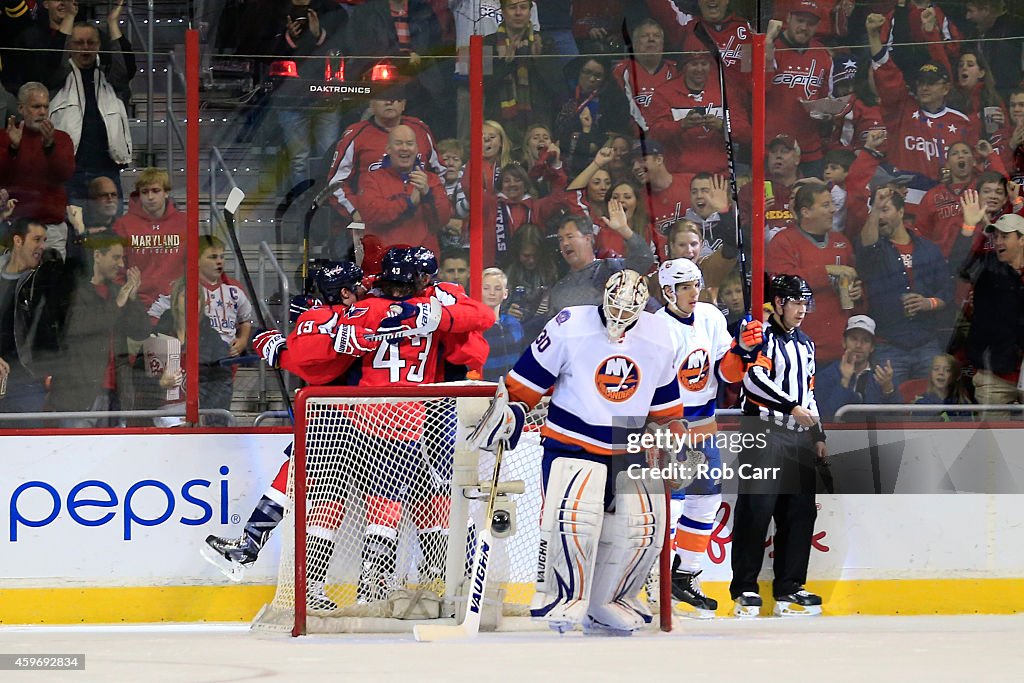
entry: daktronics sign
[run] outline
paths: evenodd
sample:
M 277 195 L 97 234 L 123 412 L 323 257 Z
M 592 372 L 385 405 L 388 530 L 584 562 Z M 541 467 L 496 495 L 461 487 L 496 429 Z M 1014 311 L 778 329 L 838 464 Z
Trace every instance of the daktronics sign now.
M 200 526 L 212 522 L 221 524 L 236 523 L 239 518 L 229 516 L 229 466 L 221 465 L 218 470 L 221 479 L 192 478 L 180 484 L 168 484 L 157 479 L 142 479 L 126 485 L 115 485 L 99 479 L 85 479 L 67 487 L 40 480 L 27 481 L 13 490 L 8 503 L 9 518 L 8 541 L 16 543 L 26 530 L 43 528 L 58 523 L 64 512 L 71 523 L 85 528 L 117 525 L 123 541 L 131 541 L 138 530 L 165 524 L 179 524 L 185 526 Z

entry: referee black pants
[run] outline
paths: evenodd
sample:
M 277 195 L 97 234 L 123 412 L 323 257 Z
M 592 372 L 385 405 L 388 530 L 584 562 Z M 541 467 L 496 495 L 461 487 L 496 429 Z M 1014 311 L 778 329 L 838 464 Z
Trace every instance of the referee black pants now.
M 740 457 L 741 464 L 748 463 L 756 468 L 779 467 L 778 479 L 741 480 L 734 516 L 732 551 L 731 555 L 733 575 L 730 590 L 733 600 L 745 592 L 759 593 L 757 581 L 763 562 L 767 532 L 771 519 L 775 520 L 773 597 L 790 594 L 805 586 L 814 525 L 817 512 L 815 498 L 816 479 L 815 474 L 816 453 L 810 432 L 797 432 L 780 428 L 771 428 L 767 433 L 765 446 L 745 450 Z

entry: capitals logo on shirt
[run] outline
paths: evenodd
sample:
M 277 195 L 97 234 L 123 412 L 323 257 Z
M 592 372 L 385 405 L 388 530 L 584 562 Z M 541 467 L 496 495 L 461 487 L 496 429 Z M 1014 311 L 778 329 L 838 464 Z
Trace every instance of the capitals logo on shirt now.
M 685 391 L 698 392 L 704 389 L 707 385 L 711 375 L 710 362 L 710 357 L 706 349 L 699 348 L 691 352 L 681 365 L 678 371 L 678 379 L 681 386 Z
M 601 362 L 595 374 L 595 382 L 599 395 L 614 403 L 620 403 L 626 401 L 636 393 L 640 383 L 640 371 L 636 362 L 625 356 L 617 355 L 608 358 Z

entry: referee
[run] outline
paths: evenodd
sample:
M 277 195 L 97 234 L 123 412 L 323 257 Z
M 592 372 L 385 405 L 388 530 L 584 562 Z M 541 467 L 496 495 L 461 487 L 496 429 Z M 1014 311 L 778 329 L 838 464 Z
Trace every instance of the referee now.
M 805 280 L 795 275 L 777 275 L 771 282 L 769 290 L 774 311 L 764 331 L 764 344 L 758 358 L 744 377 L 741 404 L 746 421 L 758 417 L 767 424 L 755 432 L 764 438 L 740 455 L 741 463 L 758 468 L 778 468 L 775 479 L 741 480 L 733 527 L 731 594 L 736 617 L 758 617 L 762 603 L 757 580 L 763 561 L 767 531 L 771 518 L 775 523 L 773 596 L 776 616 L 820 615 L 822 598 L 804 590 L 815 519 L 816 460 L 826 460 L 825 435 L 818 420 L 818 412 L 814 397 L 815 344 L 799 327 L 813 304 L 812 292 Z

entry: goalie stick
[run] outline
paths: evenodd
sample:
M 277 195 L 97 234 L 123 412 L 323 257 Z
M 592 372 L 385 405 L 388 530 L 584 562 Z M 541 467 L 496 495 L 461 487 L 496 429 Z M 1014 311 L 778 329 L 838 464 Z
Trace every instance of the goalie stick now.
M 474 638 L 479 632 L 490 556 L 494 541 L 491 530 L 496 499 L 498 494 L 498 482 L 505 446 L 504 439 L 498 443 L 495 455 L 495 464 L 488 494 L 484 527 L 477 537 L 470 576 L 470 589 L 465 616 L 461 624 L 453 625 L 423 624 L 414 625 L 414 636 L 417 642 L 432 642 L 457 639 Z
M 244 192 L 237 187 L 233 187 L 224 205 L 224 216 L 227 232 L 242 275 L 246 286 L 253 297 L 253 308 L 259 324 L 263 330 L 271 329 L 268 325 L 263 312 L 262 303 L 256 295 L 256 290 L 242 253 L 235 226 L 235 214 L 245 197 Z M 294 423 L 294 414 L 288 390 L 282 372 L 279 368 L 275 368 L 275 374 L 279 388 L 290 418 Z

